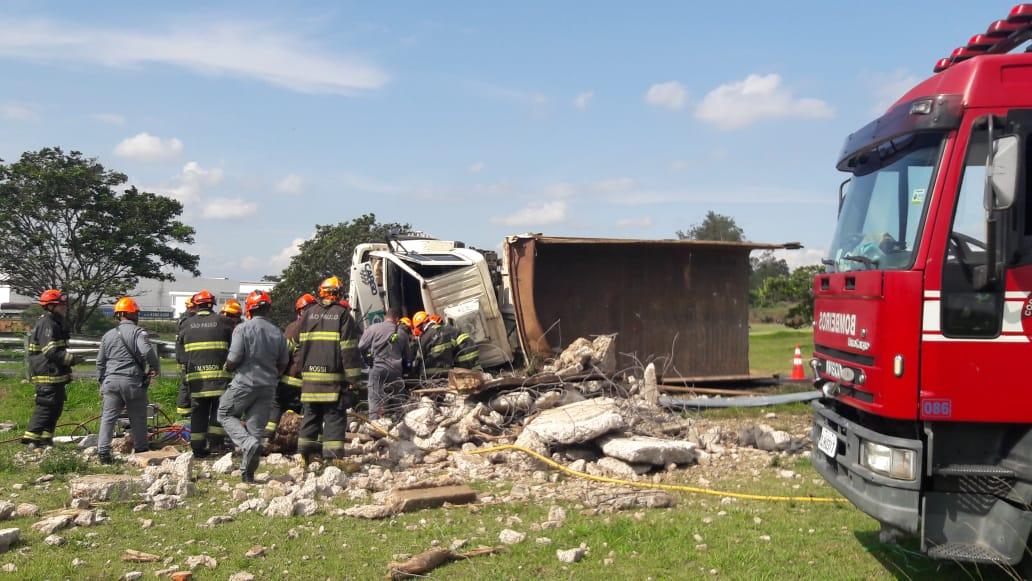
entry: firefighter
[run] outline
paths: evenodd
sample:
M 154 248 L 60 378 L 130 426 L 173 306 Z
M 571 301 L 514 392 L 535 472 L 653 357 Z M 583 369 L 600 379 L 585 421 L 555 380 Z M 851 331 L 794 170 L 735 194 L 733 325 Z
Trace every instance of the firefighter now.
M 408 377 L 412 372 L 416 358 L 417 342 L 414 334 L 412 320 L 408 317 L 401 317 L 399 320 L 399 330 L 406 338 L 407 350 L 404 355 L 403 360 L 403 376 Z
M 479 361 L 479 347 L 475 339 L 468 332 L 455 329 L 456 337 L 454 341 L 455 349 L 455 354 L 454 363 L 456 367 L 480 371 L 482 370 Z
M 54 430 L 66 399 L 66 386 L 71 380 L 71 367 L 81 359 L 68 351 L 69 333 L 66 326 L 67 298 L 60 290 L 49 289 L 43 292 L 38 301 L 45 311 L 36 322 L 29 338 L 28 355 L 30 378 L 35 385 L 35 407 L 21 441 L 31 449 L 41 446 L 52 446 Z
M 246 315 L 248 320 L 234 329 L 230 349 L 225 361 L 225 369 L 229 372 L 235 372 L 229 387 L 221 398 L 218 408 L 218 418 L 232 440 L 242 451 L 241 466 L 242 478 L 245 483 L 253 483 L 255 471 L 259 463 L 262 436 L 280 376 L 286 370 L 289 360 L 287 344 L 280 329 L 266 318 L 273 302 L 266 291 L 253 291 L 246 297 Z
M 137 325 L 140 309 L 132 298 L 123 297 L 114 304 L 114 315 L 119 321 L 118 326 L 108 331 L 102 338 L 96 363 L 102 398 L 102 413 L 98 441 L 99 461 L 108 465 L 114 461 L 111 452 L 111 442 L 115 424 L 123 409 L 128 413 L 134 451 L 138 453 L 148 451 L 147 425 L 148 387 L 151 379 L 160 374 L 160 363 L 156 349 L 151 347 L 146 331 Z
M 397 395 L 401 392 L 399 383 L 403 386 L 402 374 L 404 369 L 405 357 L 409 350 L 407 333 L 402 330 L 397 311 L 394 307 L 387 309 L 384 321 L 371 325 L 363 332 L 359 345 L 359 351 L 364 354 L 370 353 L 372 361 L 368 384 L 368 407 L 370 420 L 380 419 L 386 412 L 388 398 Z
M 185 423 L 189 420 L 191 412 L 191 404 L 190 389 L 185 380 L 185 374 L 183 365 L 179 365 L 179 375 L 180 383 L 177 398 L 177 413 L 180 418 L 180 422 Z M 184 312 L 178 322 L 178 327 L 177 336 L 182 330 L 184 322 L 190 317 L 194 315 L 196 311 L 191 297 L 186 299 Z
M 429 315 L 421 311 L 413 317 L 413 324 L 421 330 L 419 337 L 419 353 L 423 372 L 426 378 L 438 378 L 447 375 L 454 365 L 455 338 L 457 334 L 452 326 L 444 326 L 441 317 L 437 315 Z
M 240 324 L 243 313 L 243 309 L 240 303 L 237 299 L 231 298 L 224 302 L 219 312 L 223 316 L 230 319 L 234 327 L 239 324 Z
M 208 290 L 202 290 L 194 295 L 192 299 L 196 313 L 185 321 L 177 338 L 176 347 L 177 362 L 184 366 L 184 377 L 190 390 L 192 402 L 191 425 L 191 444 L 195 457 L 202 458 L 207 457 L 210 451 L 219 448 L 224 443 L 225 432 L 217 420 L 219 398 L 225 391 L 232 376 L 224 367 L 233 331 L 231 320 L 214 312 L 215 298 Z
M 296 319 L 287 325 L 284 335 L 287 343 L 290 360 L 287 370 L 281 376 L 277 385 L 275 397 L 272 403 L 268 420 L 265 427 L 264 437 L 266 447 L 274 436 L 283 413 L 288 410 L 298 413 L 302 411 L 301 396 L 302 381 L 300 375 L 298 341 L 300 323 L 304 310 L 309 306 L 317 302 L 316 298 L 309 293 L 305 293 L 295 301 Z
M 361 363 L 358 346 L 360 332 L 356 323 L 349 311 L 339 304 L 341 289 L 341 280 L 334 276 L 322 281 L 319 290 L 319 301 L 304 310 L 299 328 L 298 344 L 302 386 L 303 417 L 298 442 L 299 449 L 306 464 L 321 449 L 323 457 L 336 458 L 342 455 L 347 426 L 346 409 L 353 404 L 354 396 L 350 390 L 359 380 L 361 373 Z M 318 439 L 321 434 L 323 439 L 321 446 Z

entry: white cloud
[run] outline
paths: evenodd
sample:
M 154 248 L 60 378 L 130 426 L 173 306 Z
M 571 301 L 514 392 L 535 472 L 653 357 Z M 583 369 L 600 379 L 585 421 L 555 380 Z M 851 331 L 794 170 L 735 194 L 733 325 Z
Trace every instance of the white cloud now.
M 577 194 L 577 190 L 574 185 L 566 182 L 559 182 L 547 185 L 544 189 L 544 193 L 549 197 L 562 199 L 572 197 Z
M 651 85 L 645 95 L 645 100 L 648 104 L 666 108 L 672 110 L 679 110 L 683 108 L 687 101 L 687 89 L 680 83 L 675 80 Z
M 807 266 L 821 264 L 821 259 L 827 256 L 827 250 L 822 248 L 804 248 L 797 250 L 778 249 L 773 251 L 775 257 L 786 261 L 791 270 L 803 266 Z
M 276 184 L 276 189 L 279 193 L 292 196 L 298 196 L 303 193 L 305 184 L 303 178 L 296 174 L 288 174 Z
M 214 198 L 205 202 L 201 212 L 201 217 L 205 219 L 214 220 L 237 220 L 256 214 L 258 207 L 256 203 L 246 201 L 238 196 L 233 198 Z
M 134 136 L 122 140 L 114 149 L 115 155 L 141 161 L 159 161 L 177 158 L 183 151 L 183 143 L 177 138 L 164 139 L 142 132 Z
M 782 78 L 777 74 L 760 75 L 752 74 L 743 80 L 720 85 L 705 96 L 696 109 L 695 114 L 696 118 L 724 130 L 740 129 L 761 120 L 785 118 L 813 119 L 830 118 L 835 114 L 833 108 L 822 100 L 811 98 L 796 98 L 790 90 L 782 86 Z
M 886 112 L 891 105 L 921 81 L 919 77 L 910 73 L 904 69 L 898 69 L 891 74 L 881 74 L 871 75 L 867 81 L 873 86 L 873 92 L 876 102 L 872 109 L 872 113 L 879 116 Z
M 592 189 L 602 193 L 614 193 L 625 192 L 635 188 L 637 184 L 636 180 L 628 177 L 614 178 L 598 181 L 592 184 Z
M 639 218 L 628 218 L 618 219 L 616 223 L 617 227 L 621 229 L 643 229 L 652 225 L 652 221 L 650 217 L 643 217 Z
M 479 161 L 470 165 L 466 170 L 470 173 L 478 173 L 482 171 L 486 167 L 485 162 Z
M 277 254 L 271 258 L 269 262 L 270 266 L 278 270 L 284 270 L 289 264 L 291 259 L 300 252 L 300 247 L 308 238 L 295 238 L 291 243 Z
M 5 103 L 0 103 L 0 117 L 12 121 L 35 121 L 39 120 L 39 115 L 36 109 L 33 107 L 18 103 L 10 102 Z
M 582 110 L 586 110 L 590 102 L 595 95 L 593 91 L 585 91 L 576 96 L 573 102 L 574 106 L 578 109 Z
M 111 113 L 100 113 L 91 115 L 91 118 L 99 122 L 119 126 L 124 125 L 126 121 L 123 115 Z
M 566 220 L 567 214 L 567 203 L 562 200 L 531 203 L 519 210 L 509 215 L 492 219 L 493 222 L 515 227 L 526 227 L 539 226 L 560 223 Z
M 186 163 L 180 173 L 173 180 L 175 185 L 169 188 L 155 188 L 160 192 L 176 199 L 188 206 L 200 202 L 203 190 L 218 186 L 222 182 L 223 172 L 221 168 L 204 169 L 199 163 L 193 161 Z
M 106 67 L 129 67 L 159 63 L 207 75 L 221 75 L 254 80 L 300 92 L 349 95 L 380 88 L 388 81 L 388 75 L 378 67 L 357 58 L 336 54 L 315 45 L 309 40 L 312 34 L 295 26 L 240 22 L 229 20 L 211 22 L 200 20 L 182 26 L 163 29 L 138 30 L 95 28 L 82 23 L 5 18 L 0 23 L 0 57 L 49 62 L 83 62 Z

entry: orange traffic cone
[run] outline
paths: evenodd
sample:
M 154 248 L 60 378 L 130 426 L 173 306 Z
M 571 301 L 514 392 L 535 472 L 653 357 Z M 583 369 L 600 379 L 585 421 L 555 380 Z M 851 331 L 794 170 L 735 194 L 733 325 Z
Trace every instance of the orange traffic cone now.
M 793 362 L 793 366 L 790 378 L 792 380 L 805 380 L 806 378 L 803 366 L 800 346 L 797 344 L 795 347 Z

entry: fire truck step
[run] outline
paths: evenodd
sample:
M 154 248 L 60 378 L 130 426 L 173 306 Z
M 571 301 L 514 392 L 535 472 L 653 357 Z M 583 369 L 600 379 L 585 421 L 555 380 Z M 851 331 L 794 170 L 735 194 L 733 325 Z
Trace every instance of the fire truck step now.
M 943 476 L 976 476 L 1014 479 L 1016 476 L 1012 470 L 998 466 L 990 465 L 954 464 L 935 467 L 932 474 Z
M 928 555 L 934 559 L 943 560 L 948 560 L 963 561 L 993 564 L 1004 562 L 1001 555 L 989 548 L 980 545 L 959 543 L 947 543 L 931 547 L 928 551 Z

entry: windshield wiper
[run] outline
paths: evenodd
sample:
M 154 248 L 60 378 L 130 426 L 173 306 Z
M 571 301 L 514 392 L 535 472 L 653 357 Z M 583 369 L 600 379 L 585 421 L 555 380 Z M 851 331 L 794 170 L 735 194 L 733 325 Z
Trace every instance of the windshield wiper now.
M 822 264 L 828 266 L 835 266 L 836 262 L 833 260 L 829 258 L 822 258 L 821 261 Z
M 842 259 L 858 262 L 867 266 L 876 268 L 879 265 L 878 260 L 869 258 L 865 256 L 855 255 L 845 255 Z

